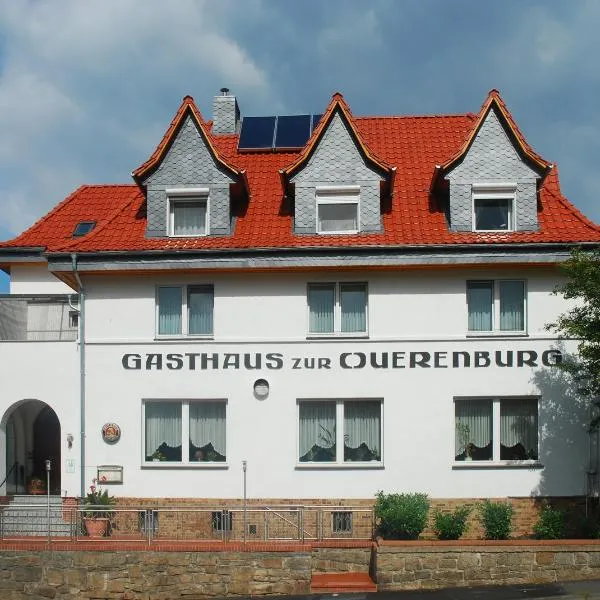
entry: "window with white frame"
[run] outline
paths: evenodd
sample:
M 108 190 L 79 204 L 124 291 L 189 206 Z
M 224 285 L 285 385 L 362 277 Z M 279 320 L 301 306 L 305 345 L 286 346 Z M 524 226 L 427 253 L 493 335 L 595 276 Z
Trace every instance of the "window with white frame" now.
M 213 332 L 214 291 L 213 285 L 181 285 L 177 286 L 158 286 L 157 291 L 157 332 L 159 336 L 179 336 L 183 335 L 196 336 L 211 336 Z
M 336 188 L 332 189 L 322 188 L 317 188 L 316 193 L 317 228 L 317 233 L 357 233 L 359 230 L 359 203 L 360 195 L 358 185 L 346 188 Z
M 226 461 L 226 400 L 148 400 L 143 403 L 144 441 L 144 462 L 163 462 L 184 464 L 217 463 Z
M 361 399 L 343 400 L 298 400 L 299 436 L 298 463 L 317 463 L 332 464 L 381 462 L 382 442 L 382 402 L 378 399 Z
M 486 188 L 473 186 L 473 231 L 488 231 L 492 232 L 503 231 L 512 231 L 515 229 L 514 224 L 514 212 L 515 190 L 515 186 L 503 187 L 494 187 Z
M 468 332 L 519 332 L 524 333 L 526 329 L 526 288 L 524 280 L 467 280 L 467 287 Z
M 167 190 L 169 210 L 169 235 L 175 237 L 189 237 L 204 236 L 208 234 L 208 189 L 194 190 L 185 190 Z
M 309 334 L 318 335 L 358 335 L 367 333 L 367 303 L 368 295 L 366 283 L 346 282 L 348 283 L 308 283 Z
M 455 461 L 491 461 L 496 462 L 509 461 L 538 460 L 538 398 L 465 398 L 455 399 Z

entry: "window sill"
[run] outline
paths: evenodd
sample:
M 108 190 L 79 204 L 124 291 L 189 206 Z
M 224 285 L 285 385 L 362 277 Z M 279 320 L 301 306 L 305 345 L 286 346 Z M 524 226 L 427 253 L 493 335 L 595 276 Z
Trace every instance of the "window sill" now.
M 144 461 L 141 465 L 142 469 L 212 469 L 225 470 L 229 468 L 228 462 L 195 462 L 183 463 L 167 461 Z
M 530 336 L 526 331 L 503 331 L 499 330 L 497 331 L 468 331 L 466 335 L 468 339 L 469 338 L 525 338 Z
M 541 469 L 545 466 L 538 460 L 528 460 L 520 461 L 517 460 L 513 461 L 454 461 L 451 468 L 459 470 L 464 469 Z
M 381 462 L 372 461 L 374 462 L 359 462 L 337 463 L 319 463 L 315 462 L 309 463 L 298 463 L 294 466 L 296 470 L 339 470 L 358 469 L 379 470 L 384 469 L 384 464 Z
M 331 339 L 344 339 L 342 340 L 351 339 L 369 339 L 369 334 L 365 332 L 353 332 L 343 333 L 337 332 L 335 333 L 311 333 L 307 334 L 306 339 L 312 340 L 316 340 L 320 339 L 324 340 Z
M 156 341 L 184 341 L 192 339 L 196 340 L 200 339 L 209 341 L 214 340 L 214 334 L 191 334 L 169 335 L 162 335 L 158 334 L 154 337 Z

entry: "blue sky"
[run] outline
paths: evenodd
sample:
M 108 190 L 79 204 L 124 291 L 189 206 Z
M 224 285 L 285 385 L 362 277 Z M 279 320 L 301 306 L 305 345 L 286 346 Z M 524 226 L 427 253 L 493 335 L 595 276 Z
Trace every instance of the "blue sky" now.
M 237 95 L 243 115 L 322 112 L 334 91 L 341 91 L 355 114 L 428 114 L 477 112 L 490 88 L 498 88 L 529 142 L 544 158 L 559 165 L 563 192 L 591 219 L 600 222 L 600 203 L 595 192 L 600 156 L 600 66 L 597 60 L 600 4 L 597 0 L 505 0 L 498 2 L 475 0 L 303 0 L 297 3 L 278 0 L 180 0 L 168 3 L 161 0 L 28 0 L 0 3 L 0 240 L 20 233 L 82 183 L 130 182 L 130 174 L 155 148 L 184 95 L 192 94 L 206 119 L 211 117 L 211 99 L 224 85 Z M 0 294 L 7 289 L 6 277 L 0 277 Z

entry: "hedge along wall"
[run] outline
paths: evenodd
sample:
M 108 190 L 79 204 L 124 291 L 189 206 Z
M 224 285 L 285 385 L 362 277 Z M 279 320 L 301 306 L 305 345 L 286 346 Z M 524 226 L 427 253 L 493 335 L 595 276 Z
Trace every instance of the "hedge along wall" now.
M 579 541 L 545 542 L 525 542 L 513 540 L 505 542 L 482 542 L 467 545 L 463 542 L 402 542 L 380 541 L 376 549 L 376 580 L 379 591 L 430 589 L 453 587 L 553 582 L 590 579 L 600 577 L 600 543 L 591 542 L 583 544 Z
M 145 600 L 150 597 L 154 600 L 170 600 L 181 597 L 193 599 L 211 597 L 286 594 L 293 595 L 310 593 L 311 552 L 192 552 L 79 551 L 6 551 L 0 551 L 0 597 L 4 600 L 18 600 L 27 598 Z

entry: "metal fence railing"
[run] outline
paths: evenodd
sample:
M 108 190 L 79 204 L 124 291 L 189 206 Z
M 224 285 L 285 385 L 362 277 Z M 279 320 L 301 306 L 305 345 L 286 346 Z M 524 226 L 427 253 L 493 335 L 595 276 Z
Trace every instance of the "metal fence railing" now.
M 366 507 L 331 506 L 297 506 L 249 507 L 245 509 L 241 506 L 196 508 L 188 507 L 112 507 L 108 512 L 104 506 L 95 508 L 64 505 L 58 499 L 51 504 L 9 504 L 0 509 L 0 539 L 13 539 L 33 536 L 77 540 L 144 541 L 149 544 L 163 541 L 246 542 L 277 541 L 302 542 L 343 539 L 360 540 L 372 539 L 374 530 L 373 509 Z M 104 527 L 99 533 L 93 534 L 92 526 Z M 96 522 L 91 522 L 92 510 Z

